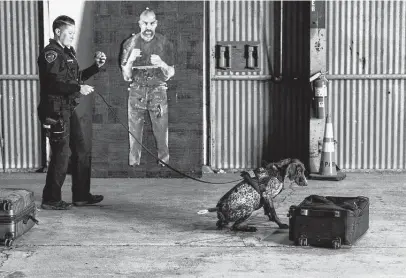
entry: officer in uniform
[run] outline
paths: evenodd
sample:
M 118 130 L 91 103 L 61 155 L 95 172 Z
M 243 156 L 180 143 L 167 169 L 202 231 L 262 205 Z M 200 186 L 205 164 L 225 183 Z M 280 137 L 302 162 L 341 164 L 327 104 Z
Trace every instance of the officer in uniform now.
M 160 34 L 154 31 L 158 25 L 154 11 L 147 9 L 141 13 L 139 21 L 140 33 L 134 34 L 129 38 L 123 42 L 120 57 L 120 62 L 122 73 L 124 80 L 129 82 L 128 117 L 129 125 L 129 129 L 137 140 L 136 141 L 130 133 L 129 138 L 130 145 L 129 160 L 129 165 L 134 166 L 140 164 L 141 152 L 141 145 L 137 142 L 142 142 L 142 138 L 145 112 L 148 111 L 152 123 L 153 133 L 156 141 L 158 154 L 158 158 L 167 164 L 169 160 L 168 135 L 168 123 L 167 82 L 175 73 L 173 51 L 173 47 L 171 43 L 167 38 Z M 161 166 L 165 165 L 157 161 Z
M 106 58 L 105 54 L 101 52 L 96 52 L 94 65 L 80 72 L 74 49 L 71 45 L 75 35 L 75 21 L 67 16 L 58 16 L 53 23 L 54 37 L 39 55 L 38 60 L 41 94 L 41 98 L 38 110 L 40 120 L 47 131 L 52 154 L 47 174 L 45 186 L 43 190 L 42 203 L 41 208 L 46 209 L 64 210 L 71 209 L 72 205 L 61 200 L 61 189 L 67 173 L 70 149 L 72 153 L 72 200 L 74 205 L 80 206 L 97 203 L 103 200 L 103 196 L 90 194 L 91 155 L 89 146 L 86 146 L 85 140 L 78 115 L 75 110 L 80 96 L 89 94 L 93 92 L 93 87 L 82 83 L 98 72 L 100 67 L 104 65 Z

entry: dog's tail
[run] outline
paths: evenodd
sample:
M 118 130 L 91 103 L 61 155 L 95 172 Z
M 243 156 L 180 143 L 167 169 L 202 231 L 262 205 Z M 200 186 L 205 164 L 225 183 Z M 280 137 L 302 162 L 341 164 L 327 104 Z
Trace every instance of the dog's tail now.
M 198 211 L 197 213 L 200 214 L 206 214 L 210 212 L 215 212 L 219 209 L 216 207 L 214 208 L 210 208 Z

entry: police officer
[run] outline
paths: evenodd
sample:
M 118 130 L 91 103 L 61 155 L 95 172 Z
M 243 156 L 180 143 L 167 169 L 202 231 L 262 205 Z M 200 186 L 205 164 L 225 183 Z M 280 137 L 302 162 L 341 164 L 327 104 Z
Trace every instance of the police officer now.
M 38 60 L 41 94 L 41 99 L 38 109 L 39 117 L 43 125 L 47 129 L 52 153 L 42 197 L 42 209 L 48 209 L 63 210 L 70 209 L 73 205 L 62 201 L 61 196 L 61 189 L 67 173 L 70 149 L 72 153 L 72 200 L 74 205 L 79 206 L 97 203 L 103 201 L 103 196 L 90 194 L 91 155 L 89 146 L 87 146 L 76 109 L 80 95 L 87 95 L 93 92 L 93 87 L 82 83 L 98 72 L 100 67 L 104 65 L 106 58 L 105 54 L 101 52 L 96 52 L 94 65 L 80 72 L 72 42 L 75 34 L 75 21 L 67 16 L 58 16 L 53 23 L 54 37 L 39 55 Z
M 153 131 L 156 141 L 159 159 L 166 163 L 169 163 L 168 134 L 168 123 L 167 82 L 175 73 L 174 65 L 173 48 L 172 44 L 164 35 L 154 32 L 158 24 L 154 11 L 147 9 L 141 13 L 138 24 L 141 30 L 138 34 L 134 34 L 128 39 L 123 42 L 121 51 L 120 62 L 123 78 L 130 83 L 128 105 L 129 129 L 136 139 L 130 134 L 129 139 L 130 144 L 129 163 L 131 166 L 140 165 L 141 147 L 138 142 L 142 142 L 143 126 L 145 113 L 148 111 L 152 124 Z M 165 165 L 159 162 L 161 166 Z

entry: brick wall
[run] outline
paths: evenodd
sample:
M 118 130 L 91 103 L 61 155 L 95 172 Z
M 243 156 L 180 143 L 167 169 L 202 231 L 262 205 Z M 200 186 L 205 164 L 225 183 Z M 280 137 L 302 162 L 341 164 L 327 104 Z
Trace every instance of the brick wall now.
M 127 100 L 128 96 L 127 85 L 123 80 L 118 65 L 118 57 L 121 42 L 133 33 L 139 33 L 138 20 L 139 15 L 146 7 L 155 10 L 159 24 L 156 31 L 168 37 L 174 45 L 176 64 L 176 75 L 168 84 L 169 128 L 169 137 L 170 165 L 193 176 L 201 176 L 202 154 L 202 85 L 203 9 L 203 2 L 153 1 L 149 2 L 129 1 L 125 2 L 111 1 L 101 1 L 96 4 L 94 24 L 94 42 L 95 50 L 103 50 L 109 58 L 104 71 L 95 77 L 95 87 L 113 107 L 120 121 L 127 125 Z M 128 133 L 117 121 L 99 96 L 95 93 L 93 109 L 93 126 L 92 153 L 93 177 L 181 177 L 175 172 L 158 166 L 155 159 L 144 150 L 142 154 L 141 165 L 134 167 L 128 166 Z M 143 143 L 156 155 L 156 148 L 149 117 L 146 117 L 146 122 L 144 128 Z

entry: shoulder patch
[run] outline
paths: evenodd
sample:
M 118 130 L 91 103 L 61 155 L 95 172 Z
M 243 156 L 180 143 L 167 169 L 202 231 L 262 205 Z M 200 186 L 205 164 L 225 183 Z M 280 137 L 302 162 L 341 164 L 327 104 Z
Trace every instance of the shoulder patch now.
M 58 55 L 57 52 L 56 52 L 52 50 L 48 50 L 50 51 L 46 51 L 45 54 L 45 58 L 48 63 L 52 63 L 56 59 Z

